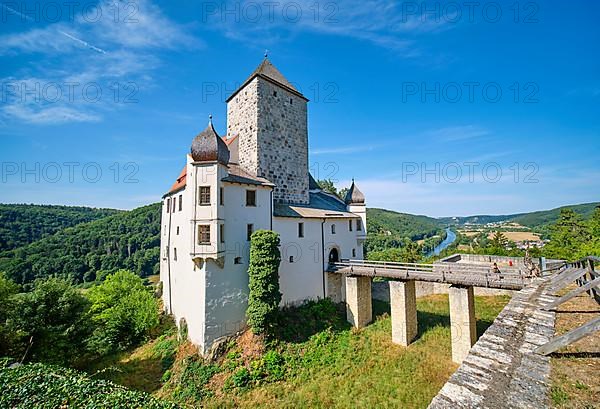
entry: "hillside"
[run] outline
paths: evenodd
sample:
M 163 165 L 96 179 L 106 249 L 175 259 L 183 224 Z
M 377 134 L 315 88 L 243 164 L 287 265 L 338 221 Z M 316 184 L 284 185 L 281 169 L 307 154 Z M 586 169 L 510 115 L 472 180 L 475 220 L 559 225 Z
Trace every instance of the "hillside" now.
M 413 240 L 419 240 L 437 233 L 443 226 L 439 220 L 425 216 L 407 214 L 383 209 L 373 208 L 367 208 L 368 229 L 369 233 L 386 234 L 396 235 L 402 237 L 407 237 Z
M 118 210 L 68 206 L 42 205 L 12 204 L 0 204 L 0 253 L 26 245 L 53 234 L 62 229 L 109 216 L 119 212 Z
M 600 206 L 600 202 L 594 202 L 585 204 L 569 205 L 547 210 L 507 215 L 477 215 L 457 218 L 447 217 L 438 219 L 441 223 L 450 224 L 457 224 L 461 225 L 468 224 L 482 224 L 502 222 L 512 222 L 517 223 L 535 230 L 543 229 L 544 227 L 556 222 L 562 209 L 569 208 L 581 215 L 584 219 L 588 219 L 594 211 L 595 207 Z
M 97 275 L 104 274 L 123 268 L 131 270 L 142 276 L 147 276 L 158 272 L 160 236 L 160 204 L 157 203 L 126 212 L 121 212 L 90 222 L 63 229 L 52 235 L 24 246 L 0 254 L 0 271 L 5 271 L 13 281 L 22 284 L 31 282 L 37 278 L 54 275 L 69 278 L 75 283 L 86 281 L 94 281 Z

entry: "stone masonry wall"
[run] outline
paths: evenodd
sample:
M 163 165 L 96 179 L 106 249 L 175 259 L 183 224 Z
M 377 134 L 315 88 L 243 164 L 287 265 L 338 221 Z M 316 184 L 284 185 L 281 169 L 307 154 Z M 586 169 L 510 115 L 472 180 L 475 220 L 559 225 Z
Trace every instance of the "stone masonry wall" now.
M 258 110 L 258 81 L 255 79 L 236 95 L 232 100 L 228 102 L 227 123 L 227 134 L 229 138 L 238 135 L 239 151 L 239 163 L 241 167 L 250 173 L 256 175 L 258 171 L 257 140 L 258 118 L 257 114 Z
M 249 172 L 268 179 L 275 184 L 273 197 L 276 202 L 280 202 L 305 204 L 309 202 L 307 107 L 305 100 L 262 78 L 255 78 L 228 103 L 228 132 L 230 136 L 239 135 L 239 156 L 240 166 Z

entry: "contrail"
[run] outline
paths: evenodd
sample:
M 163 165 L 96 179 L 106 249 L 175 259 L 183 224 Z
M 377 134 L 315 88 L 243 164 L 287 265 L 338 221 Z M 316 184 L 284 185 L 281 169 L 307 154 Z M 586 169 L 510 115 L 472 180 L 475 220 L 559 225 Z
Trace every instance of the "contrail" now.
M 20 16 L 20 17 L 30 21 L 34 20 L 33 18 L 22 13 L 8 6 L 3 3 L 1 3 L 3 7 L 4 8 L 16 15 Z
M 59 33 L 60 33 L 69 38 L 91 49 L 95 51 L 103 54 L 107 54 L 107 52 L 106 51 L 92 45 L 85 41 L 71 35 L 63 31 L 59 30 L 58 29 Z

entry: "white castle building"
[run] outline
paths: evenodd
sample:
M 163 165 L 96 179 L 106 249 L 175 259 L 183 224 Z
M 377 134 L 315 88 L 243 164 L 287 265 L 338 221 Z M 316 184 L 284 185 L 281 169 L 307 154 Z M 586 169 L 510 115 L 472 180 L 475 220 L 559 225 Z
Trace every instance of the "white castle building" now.
M 185 323 L 190 341 L 200 348 L 201 353 L 207 353 L 216 340 L 244 329 L 248 295 L 248 268 L 251 232 L 261 229 L 272 230 L 280 234 L 282 259 L 279 270 L 282 304 L 297 304 L 304 300 L 328 297 L 342 302 L 341 277 L 326 272 L 328 263 L 343 259 L 362 259 L 366 230 L 366 213 L 365 198 L 353 183 L 344 201 L 320 189 L 308 170 L 307 100 L 266 58 L 244 83 L 227 100 L 227 136 L 220 137 L 209 120 L 209 126 L 193 139 L 185 167 L 168 193 L 163 196 L 161 235 L 160 277 L 163 284 L 164 309 L 175 316 L 178 327 Z

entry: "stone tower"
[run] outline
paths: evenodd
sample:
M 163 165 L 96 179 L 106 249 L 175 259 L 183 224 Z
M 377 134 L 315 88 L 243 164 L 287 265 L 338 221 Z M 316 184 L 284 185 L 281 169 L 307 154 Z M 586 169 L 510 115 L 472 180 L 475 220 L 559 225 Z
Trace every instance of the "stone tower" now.
M 229 138 L 239 137 L 239 164 L 245 170 L 254 175 L 266 178 L 276 185 L 273 192 L 274 202 L 281 203 L 307 204 L 309 200 L 307 107 L 308 100 L 290 83 L 282 75 L 266 57 L 250 76 L 227 100 L 227 133 Z

